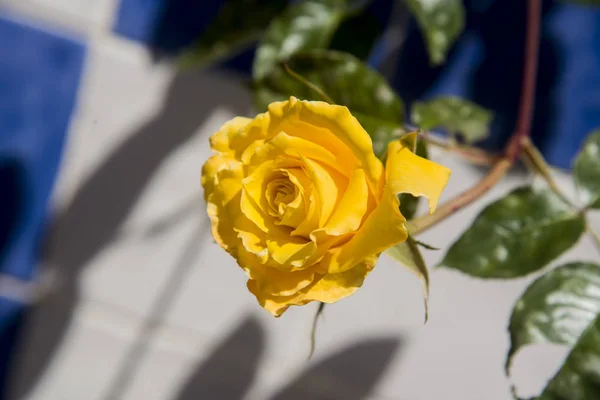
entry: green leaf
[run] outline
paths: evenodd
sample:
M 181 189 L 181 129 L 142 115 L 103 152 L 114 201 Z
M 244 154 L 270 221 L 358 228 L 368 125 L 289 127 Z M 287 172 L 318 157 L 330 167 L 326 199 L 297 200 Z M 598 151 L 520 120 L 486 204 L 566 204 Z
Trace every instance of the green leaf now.
M 292 4 L 279 16 L 272 21 L 258 47 L 253 64 L 253 76 L 255 80 L 259 81 L 268 76 L 271 72 L 281 61 L 285 61 L 298 52 L 308 49 L 319 49 L 326 48 L 330 43 L 332 37 L 344 17 L 345 4 L 344 0 L 306 0 Z
M 575 160 L 573 173 L 577 185 L 583 198 L 584 203 L 590 207 L 595 208 L 600 208 L 600 129 L 593 132 L 588 136 L 582 149 Z
M 527 187 L 523 187 L 515 190 L 505 197 L 486 207 L 476 218 L 471 226 L 450 248 L 441 264 L 481 278 L 513 278 L 526 275 L 542 268 L 576 243 L 585 229 L 584 217 L 574 211 L 556 194 L 546 189 Z
M 416 18 L 425 38 L 431 64 L 436 65 L 442 64 L 446 58 L 446 54 L 463 30 L 465 23 L 465 14 L 464 7 L 461 0 L 406 0 L 406 4 Z
M 425 323 L 428 318 L 429 277 L 428 270 L 425 262 L 421 254 L 416 241 L 409 235 L 405 242 L 398 244 L 385 251 L 387 255 L 393 258 L 409 269 L 421 279 L 423 283 L 425 307 Z
M 508 371 L 512 357 L 520 349 L 526 345 L 548 343 L 573 346 L 587 327 L 593 322 L 600 310 L 600 265 L 581 262 L 574 262 L 556 268 L 539 278 L 530 285 L 515 306 L 510 321 L 511 348 L 508 353 L 506 367 Z
M 600 398 L 600 317 L 597 317 L 585 330 L 575 346 L 558 372 L 551 380 L 537 400 L 596 400 Z
M 390 87 L 384 77 L 350 54 L 329 50 L 312 50 L 297 54 L 288 61 L 289 67 L 304 78 L 319 87 L 326 93 L 338 104 L 347 106 L 352 112 L 399 125 L 403 122 L 404 106 L 401 100 Z M 282 66 L 276 66 L 264 81 L 256 85 L 255 98 L 258 110 L 265 110 L 270 102 L 287 99 L 292 95 L 302 99 L 313 100 L 321 100 L 318 95 L 304 84 L 288 74 Z
M 487 137 L 490 123 L 494 114 L 472 102 L 456 97 L 448 97 L 440 97 L 424 102 L 418 102 L 413 105 L 411 112 L 411 119 L 414 124 L 425 130 L 430 130 L 438 128 L 443 128 L 453 134 L 459 134 L 463 137 L 465 141 L 471 143 L 479 141 Z
M 401 125 L 367 115 L 356 112 L 353 112 L 353 114 L 367 132 L 371 138 L 373 143 L 374 154 L 380 158 L 386 153 L 388 144 L 392 141 L 399 138 L 403 134 L 407 132 L 405 130 Z
M 283 10 L 288 2 L 287 0 L 229 0 L 224 2 L 217 15 L 200 38 L 194 44 L 184 51 L 179 60 L 179 66 L 186 68 L 191 67 L 204 66 L 235 53 L 248 46 L 253 42 L 259 40 L 271 20 Z

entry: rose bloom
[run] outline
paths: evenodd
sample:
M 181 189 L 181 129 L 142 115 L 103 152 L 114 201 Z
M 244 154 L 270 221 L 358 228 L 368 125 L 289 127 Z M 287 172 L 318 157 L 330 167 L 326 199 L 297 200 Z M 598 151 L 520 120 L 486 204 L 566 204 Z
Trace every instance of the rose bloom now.
M 212 235 L 219 245 L 233 256 L 248 276 L 247 286 L 262 307 L 275 316 L 281 316 L 291 305 L 303 305 L 312 301 L 332 303 L 351 295 L 360 287 L 383 251 L 407 239 L 406 220 L 400 212 L 397 194 L 404 193 L 428 197 L 430 211 L 433 212 L 450 175 L 449 169 L 416 155 L 400 140 L 388 144 L 386 167 L 374 154 L 371 138 L 346 107 L 315 101 L 300 101 L 292 96 L 288 101 L 271 103 L 267 112 L 252 119 L 237 117 L 223 125 L 209 140 L 215 154 L 203 166 L 201 180 L 212 226 Z

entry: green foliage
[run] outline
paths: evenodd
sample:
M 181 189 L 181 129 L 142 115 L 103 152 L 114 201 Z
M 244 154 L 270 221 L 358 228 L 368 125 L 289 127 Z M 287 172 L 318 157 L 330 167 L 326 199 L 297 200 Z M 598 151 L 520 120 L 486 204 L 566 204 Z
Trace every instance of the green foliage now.
M 443 265 L 482 278 L 513 278 L 526 275 L 542 268 L 576 243 L 585 229 L 585 222 L 582 216 L 573 210 L 557 195 L 551 191 L 528 187 L 524 187 L 515 190 L 505 197 L 488 206 L 481 212 L 468 230 L 452 245 L 442 262 Z
M 457 97 L 447 96 L 449 97 L 440 97 L 424 102 L 416 102 L 413 106 L 411 112 L 411 118 L 413 123 L 425 130 L 431 130 L 437 128 L 442 128 L 453 134 L 460 134 L 466 142 L 473 143 L 486 138 L 489 130 L 489 126 L 493 116 L 493 113 L 474 103 Z
M 600 310 L 600 265 L 580 262 L 574 262 L 556 268 L 539 278 L 529 286 L 514 308 L 510 321 L 511 346 L 507 358 L 507 371 L 514 354 L 525 345 L 547 343 L 574 346 L 585 329 L 593 322 Z
M 329 50 L 312 50 L 297 54 L 288 61 L 289 67 L 304 78 L 319 87 L 333 99 L 336 104 L 345 105 L 352 111 L 385 121 L 399 124 L 403 121 L 404 107 L 402 102 L 379 73 L 367 66 L 358 59 L 346 53 Z M 291 95 L 304 99 L 321 100 L 317 94 L 303 83 L 288 74 L 282 66 L 276 66 L 262 83 L 257 84 L 256 99 L 258 110 L 264 110 L 271 101 L 286 99 Z
M 208 27 L 204 33 L 190 48 L 186 49 L 179 60 L 182 67 L 205 66 L 220 59 L 228 56 L 242 49 L 260 38 L 269 22 L 285 8 L 288 0 L 229 0 L 224 2 L 218 14 Z
M 364 114 L 353 112 L 354 115 L 368 133 L 372 140 L 374 152 L 379 158 L 383 157 L 387 150 L 388 143 L 397 138 L 406 132 L 404 128 L 399 123 L 391 122 Z
M 271 22 L 256 52 L 253 67 L 253 76 L 255 80 L 259 81 L 270 75 L 272 71 L 281 61 L 285 61 L 298 52 L 309 49 L 323 49 L 329 45 L 334 33 L 342 21 L 346 3 L 342 0 L 305 0 L 291 5 Z
M 350 54 L 331 50 L 313 50 L 296 54 L 288 62 L 289 67 L 294 71 L 329 95 L 336 104 L 347 106 L 372 138 L 375 153 L 380 156 L 384 154 L 390 141 L 404 132 L 402 125 L 404 114 L 404 106 L 401 100 L 388 85 L 384 77 Z M 301 81 L 290 75 L 282 66 L 278 64 L 266 79 L 255 86 L 255 103 L 258 110 L 266 110 L 269 103 L 286 99 L 293 95 L 303 99 L 314 100 L 323 100 L 321 96 Z
M 596 130 L 590 134 L 586 140 L 583 148 L 577 157 L 574 164 L 574 176 L 577 185 L 583 198 L 584 203 L 588 206 L 594 208 L 600 208 L 600 130 Z
M 406 0 L 406 4 L 414 15 L 423 33 L 429 54 L 431 64 L 435 65 L 439 65 L 445 62 L 447 53 L 451 47 L 463 30 L 465 25 L 465 14 L 464 7 L 461 0 Z
M 388 255 L 393 258 L 416 274 L 423 281 L 423 285 L 425 304 L 425 321 L 427 321 L 428 317 L 429 278 L 428 269 L 418 247 L 418 243 L 410 235 L 405 242 L 398 244 L 384 252 Z
M 561 368 L 548 384 L 537 400 L 596 400 L 600 398 L 600 315 L 587 327 Z

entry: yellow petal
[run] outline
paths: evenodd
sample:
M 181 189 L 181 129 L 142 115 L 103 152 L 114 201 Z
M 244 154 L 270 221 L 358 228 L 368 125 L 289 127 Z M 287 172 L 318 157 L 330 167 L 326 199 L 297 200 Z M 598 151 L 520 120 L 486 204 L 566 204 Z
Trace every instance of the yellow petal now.
M 260 206 L 255 202 L 253 198 L 249 195 L 247 190 L 241 190 L 240 206 L 241 212 L 265 233 L 269 230 L 268 226 L 269 222 L 266 218 L 272 218 L 264 213 Z
M 330 235 L 340 235 L 357 230 L 361 223 L 367 210 L 369 193 L 365 172 L 361 169 L 356 169 L 353 174 L 343 196 L 331 217 L 325 226 L 325 232 Z
M 224 124 L 210 139 L 211 147 L 214 151 L 230 155 L 234 157 L 238 160 L 242 160 L 242 156 L 247 149 L 252 146 L 258 141 L 267 139 L 269 136 L 270 118 L 268 113 L 258 114 L 254 119 L 237 117 Z
M 407 239 L 406 220 L 399 211 L 398 193 L 410 193 L 415 196 L 428 196 L 430 210 L 434 211 L 438 200 L 450 176 L 450 170 L 431 161 L 422 158 L 416 155 L 399 140 L 388 144 L 388 156 L 386 166 L 386 186 L 380 202 L 377 207 L 368 217 L 364 224 L 357 232 L 354 237 L 341 247 L 331 251 L 325 255 L 323 262 L 328 263 L 330 273 L 337 273 L 348 270 L 365 258 L 379 253 Z
M 343 159 L 349 162 L 355 160 L 359 163 L 350 170 L 360 166 L 364 170 L 369 180 L 369 185 L 374 193 L 379 193 L 383 169 L 381 162 L 373 153 L 372 142 L 368 134 L 346 107 L 334 105 L 317 101 L 300 101 L 292 96 L 289 101 L 273 103 L 269 107 L 269 115 L 279 131 L 285 131 L 288 135 L 297 136 L 315 143 L 336 154 L 339 159 Z
M 341 193 L 340 190 L 347 186 L 347 179 L 331 169 L 329 169 L 317 162 L 311 160 L 301 155 L 301 158 L 304 164 L 307 175 L 312 183 L 318 197 L 319 207 L 319 227 L 324 226 L 326 222 L 332 214 L 334 208 L 338 202 L 338 197 Z
M 266 245 L 266 238 L 265 233 L 260 230 L 255 224 L 242 213 L 240 212 L 234 223 L 233 228 L 241 242 L 242 247 L 248 252 L 255 255 L 257 260 L 262 264 L 265 264 L 268 260 L 268 251 Z
M 274 232 L 269 232 L 266 242 L 270 257 L 278 264 L 277 268 L 286 271 L 299 269 L 305 266 L 306 261 L 316 252 L 316 244 L 313 242 L 287 235 L 278 235 Z
M 296 229 L 307 217 L 307 212 L 309 208 L 305 201 L 310 198 L 310 183 L 304 172 L 301 168 L 280 169 L 279 172 L 285 177 L 268 182 L 265 194 L 269 208 L 269 214 L 275 217 L 274 223 L 278 225 L 283 225 Z
M 307 207 L 305 206 L 304 197 L 302 194 L 298 193 L 298 195 L 290 202 L 282 206 L 282 203 L 280 203 L 280 208 L 284 209 L 280 213 L 281 217 L 280 220 L 280 224 L 295 228 L 301 224 L 305 220 L 306 216 L 306 211 Z
M 427 197 L 430 213 L 434 212 L 440 197 L 449 179 L 451 172 L 448 168 L 434 162 L 421 157 L 413 153 L 410 148 L 399 141 L 393 141 L 388 146 L 388 161 L 386 165 L 386 183 L 394 193 L 409 193 L 416 197 L 422 196 Z
M 336 274 L 326 274 L 312 284 L 293 295 L 289 296 L 278 296 L 261 291 L 259 287 L 255 281 L 249 280 L 247 284 L 248 288 L 257 298 L 259 304 L 275 317 L 279 317 L 291 306 L 295 306 L 303 305 L 312 301 L 319 301 L 327 303 L 333 303 L 351 295 L 357 291 L 362 285 L 369 272 L 374 268 L 378 257 L 369 257 L 348 271 Z
M 297 210 L 288 208 L 287 212 L 290 213 L 289 217 L 290 221 L 293 218 L 296 227 L 291 233 L 292 236 L 297 236 L 309 238 L 311 232 L 319 227 L 319 218 L 320 214 L 317 205 L 317 197 L 310 179 L 302 168 L 289 168 L 285 170 L 290 179 L 301 192 L 302 204 L 298 206 Z M 296 212 L 296 215 L 291 215 Z M 292 224 L 286 224 L 292 226 Z
M 230 137 L 235 137 L 243 134 L 243 130 L 252 122 L 252 119 L 243 117 L 235 117 L 222 125 L 220 129 L 209 138 L 211 149 L 217 152 L 226 153 L 231 151 L 230 146 Z
M 274 219 L 268 213 L 269 206 L 265 197 L 266 187 L 271 178 L 277 175 L 275 161 L 271 161 L 263 164 L 256 169 L 248 176 L 242 180 L 243 188 L 241 198 L 241 211 L 264 232 L 268 232 L 270 228 L 274 225 L 272 221 Z
M 207 212 L 211 220 L 212 234 L 215 240 L 226 250 L 230 252 L 235 248 L 238 242 L 237 236 L 233 228 L 233 224 L 240 212 L 240 197 L 242 185 L 243 169 L 239 162 L 217 155 L 212 157 L 204 164 L 201 179 L 207 204 Z
M 245 251 L 245 249 L 241 249 L 238 255 L 238 262 L 246 272 L 249 278 L 253 281 L 257 291 L 261 293 L 268 293 L 274 296 L 291 296 L 312 284 L 315 278 L 315 272 L 316 268 L 309 268 L 294 272 L 286 272 L 260 264 L 253 258 L 252 254 Z
M 379 254 L 383 251 L 397 243 L 403 242 L 407 237 L 406 220 L 399 211 L 399 202 L 395 194 L 391 191 L 389 187 L 386 187 L 383 195 L 377 207 L 367 218 L 363 225 L 347 243 L 340 247 L 332 250 L 325 255 L 323 263 L 327 264 L 330 273 L 339 273 L 350 269 L 361 262 L 365 258 Z
M 287 177 L 279 177 L 281 178 L 276 178 L 267 183 L 264 194 L 268 207 L 268 213 L 274 217 L 278 217 L 283 214 L 287 205 L 292 203 L 299 198 L 299 191 Z
M 301 137 L 288 135 L 286 132 L 281 132 L 261 146 L 257 148 L 255 153 L 256 161 L 263 160 L 272 160 L 279 156 L 291 157 L 299 159 L 300 154 L 309 159 L 319 162 L 324 165 L 339 172 L 344 175 L 348 176 L 354 168 L 358 165 L 354 157 L 342 157 L 341 154 L 334 154 L 334 148 L 326 148 L 319 144 Z
M 334 303 L 356 292 L 362 285 L 366 277 L 375 266 L 379 256 L 373 256 L 367 258 L 348 271 L 336 274 L 327 274 L 314 285 L 308 289 L 305 296 L 305 300 L 314 301 L 318 301 L 328 303 Z

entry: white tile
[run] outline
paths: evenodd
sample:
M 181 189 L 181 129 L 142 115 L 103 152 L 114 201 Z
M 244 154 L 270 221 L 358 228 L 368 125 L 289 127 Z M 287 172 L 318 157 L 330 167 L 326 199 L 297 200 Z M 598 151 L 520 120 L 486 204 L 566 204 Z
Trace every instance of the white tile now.
M 150 400 L 175 399 L 180 400 L 209 399 L 241 399 L 255 383 L 255 372 L 260 369 L 264 348 L 267 344 L 267 337 L 264 330 L 254 317 L 239 318 L 236 324 L 210 340 L 199 341 L 193 345 L 183 343 L 181 334 L 175 331 L 170 336 L 163 330 L 153 339 L 144 360 L 124 394 L 122 398 L 133 400 L 139 399 Z
M 119 0 L 95 0 L 91 2 L 86 0 L 5 0 L 6 5 L 18 8 L 22 13 L 38 16 L 42 16 L 44 20 L 55 23 L 58 25 L 69 25 L 78 27 L 84 32 L 89 32 L 102 29 L 109 31 L 117 11 Z
M 139 316 L 149 317 L 155 307 L 156 302 L 163 298 L 164 291 L 170 291 L 174 297 L 180 282 L 184 281 L 193 261 L 188 258 L 194 256 L 195 251 L 189 244 L 195 240 L 194 236 L 199 234 L 201 223 L 200 218 L 194 217 L 173 228 L 166 234 L 151 238 L 134 238 L 130 240 L 126 238 L 107 245 L 101 252 L 88 263 L 80 278 L 81 289 L 85 298 L 111 304 L 130 311 Z
M 113 310 L 88 304 L 80 304 L 76 312 L 77 316 L 69 325 L 62 340 L 42 374 L 35 378 L 30 375 L 36 370 L 37 354 L 28 354 L 16 381 L 21 382 L 21 390 L 17 392 L 26 395 L 18 399 L 37 400 L 89 400 L 102 399 L 105 391 L 116 378 L 116 373 L 131 342 L 136 328 L 129 317 Z M 53 329 L 49 326 L 37 326 L 37 330 L 23 337 L 28 348 L 43 348 L 44 329 Z M 26 384 L 25 394 L 21 391 Z
M 217 75 L 177 74 L 168 66 L 144 64 L 142 55 L 132 59 L 126 49 L 115 48 L 107 41 L 96 46 L 92 50 L 76 117 L 72 127 L 54 198 L 55 207 L 59 212 L 48 251 L 48 261 L 70 280 L 80 278 L 83 297 L 115 305 L 144 316 L 150 315 L 154 302 L 169 279 L 174 268 L 178 268 L 178 261 L 187 246 L 200 252 L 200 246 L 189 245 L 197 234 L 198 244 L 202 241 L 200 232 L 207 223 L 199 180 L 202 163 L 209 157 L 208 137 L 230 118 L 247 110 L 250 95 L 229 78 Z M 234 93 L 239 91 L 233 102 L 224 102 L 222 92 Z M 215 93 L 214 100 L 205 96 L 206 92 Z M 182 209 L 179 219 L 169 218 Z
M 61 165 L 59 177 L 54 192 L 54 199 L 59 207 L 67 204 L 86 179 L 136 133 L 139 127 L 159 112 L 172 75 L 168 69 L 141 64 L 140 55 L 135 59 L 127 58 L 127 53 L 107 44 L 90 47 L 75 114 L 73 118 Z
M 343 341 L 336 345 L 332 344 L 320 350 L 311 361 L 307 362 L 305 358 L 292 363 L 272 362 L 260 371 L 259 378 L 260 385 L 250 394 L 249 399 L 293 400 L 308 399 L 344 399 L 349 400 L 371 398 L 386 398 L 385 394 L 380 394 L 380 384 L 389 366 L 394 360 L 401 341 L 396 337 L 389 335 L 367 335 L 355 340 Z
M 111 35 L 111 29 L 117 10 L 119 0 L 95 0 L 91 2 L 84 0 L 1 0 L 0 5 L 4 10 L 8 10 L 16 15 L 26 19 L 35 21 L 36 25 L 45 29 L 71 35 L 78 40 L 87 40 L 107 37 Z
M 525 398 L 532 398 L 539 395 L 543 390 L 547 383 L 556 373 L 568 355 L 569 349 L 563 346 L 545 344 L 528 346 L 519 351 L 513 359 L 511 371 L 511 382 L 516 386 L 518 397 Z

